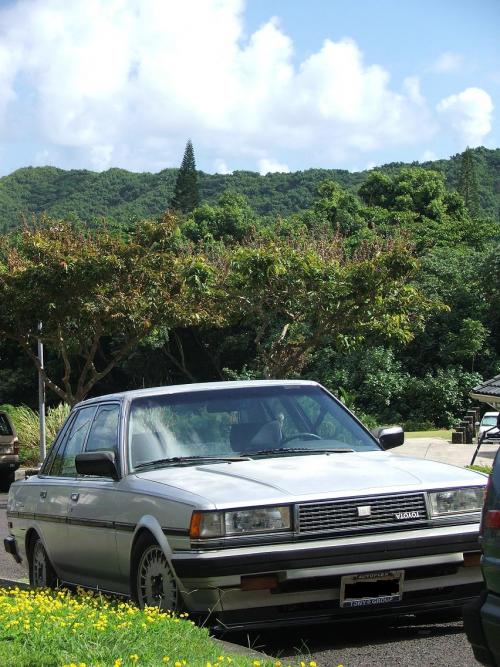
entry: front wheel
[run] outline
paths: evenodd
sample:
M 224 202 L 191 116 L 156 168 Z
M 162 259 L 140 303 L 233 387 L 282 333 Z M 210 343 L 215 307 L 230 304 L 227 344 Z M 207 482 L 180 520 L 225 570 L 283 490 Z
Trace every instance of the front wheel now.
M 179 609 L 180 598 L 176 578 L 163 551 L 151 535 L 140 540 L 136 549 L 137 554 L 135 576 L 135 593 L 136 601 L 142 609 L 146 606 L 157 607 L 165 611 L 175 611 Z
M 49 559 L 41 539 L 37 536 L 32 543 L 29 555 L 29 575 L 30 585 L 36 588 L 55 588 L 57 585 L 57 576 Z

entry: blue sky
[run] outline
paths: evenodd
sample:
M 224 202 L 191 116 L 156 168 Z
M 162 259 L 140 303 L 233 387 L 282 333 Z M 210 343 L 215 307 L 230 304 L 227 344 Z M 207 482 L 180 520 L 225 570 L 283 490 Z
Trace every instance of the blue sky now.
M 71 0 L 0 0 L 0 176 L 27 165 L 104 170 L 114 166 L 137 171 L 155 171 L 179 164 L 187 137 L 193 140 L 198 167 L 210 173 L 247 169 L 263 172 L 326 167 L 359 170 L 392 161 L 417 161 L 447 157 L 471 145 L 500 146 L 499 112 L 500 102 L 500 2 L 496 0 L 404 0 L 246 0 Z

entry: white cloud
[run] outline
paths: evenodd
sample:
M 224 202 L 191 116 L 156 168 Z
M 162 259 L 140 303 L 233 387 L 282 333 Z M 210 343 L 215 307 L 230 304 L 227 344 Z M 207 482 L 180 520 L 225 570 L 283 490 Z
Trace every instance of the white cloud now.
M 489 94 L 481 88 L 471 87 L 459 93 L 445 98 L 437 105 L 437 110 L 450 125 L 463 145 L 474 146 L 480 145 L 492 127 L 492 113 L 494 108 L 492 100 Z
M 422 161 L 426 162 L 430 161 L 434 161 L 437 160 L 437 156 L 435 152 L 432 150 L 428 149 L 426 150 L 425 150 L 422 156 Z
M 358 45 L 352 39 L 326 40 L 319 49 L 297 65 L 293 59 L 293 42 L 273 17 L 247 38 L 245 30 L 243 0 L 184 0 L 180 2 L 155 0 L 20 0 L 0 10 L 0 140 L 12 136 L 14 118 L 28 124 L 28 109 L 37 109 L 30 126 L 33 144 L 48 146 L 58 155 L 70 155 L 80 165 L 102 170 L 112 165 L 138 170 L 178 166 L 187 136 L 192 138 L 201 168 L 211 163 L 220 173 L 228 164 L 258 164 L 261 171 L 288 170 L 280 161 L 294 153 L 309 165 L 325 165 L 340 161 L 366 163 L 366 154 L 379 149 L 427 143 L 437 131 L 437 123 L 421 92 L 418 78 L 409 76 L 397 90 L 391 83 L 389 73 L 380 65 L 367 63 Z
M 463 64 L 463 58 L 460 54 L 450 51 L 446 51 L 441 54 L 435 62 L 432 67 L 433 71 L 440 73 L 451 73 L 456 72 L 460 70 Z
M 290 168 L 286 164 L 267 158 L 263 158 L 258 161 L 258 165 L 259 173 L 263 175 L 270 173 L 280 172 L 281 173 L 290 173 Z
M 224 160 L 220 158 L 219 158 L 214 161 L 214 171 L 215 173 L 224 175 L 232 173 L 231 171 Z

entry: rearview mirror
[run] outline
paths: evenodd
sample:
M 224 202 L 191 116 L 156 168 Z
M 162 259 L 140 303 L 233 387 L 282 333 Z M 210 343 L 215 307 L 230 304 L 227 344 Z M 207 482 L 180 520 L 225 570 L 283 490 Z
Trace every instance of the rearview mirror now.
M 108 451 L 97 451 L 95 452 L 86 452 L 78 454 L 75 458 L 75 466 L 78 474 L 102 477 L 110 477 L 116 480 L 120 477 L 117 470 L 114 452 Z
M 377 428 L 372 431 L 373 435 L 378 439 L 380 444 L 384 450 L 387 450 L 404 444 L 404 430 L 399 426 L 386 426 Z

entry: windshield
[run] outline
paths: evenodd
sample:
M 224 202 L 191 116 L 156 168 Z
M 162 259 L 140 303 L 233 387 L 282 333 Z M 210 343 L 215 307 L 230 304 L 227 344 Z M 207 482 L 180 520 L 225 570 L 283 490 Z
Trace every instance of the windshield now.
M 497 416 L 495 415 L 487 415 L 489 416 L 484 416 L 481 423 L 481 426 L 496 426 L 497 422 Z
M 128 430 L 129 464 L 132 469 L 144 467 L 149 462 L 186 464 L 186 456 L 190 463 L 196 463 L 196 456 L 204 463 L 214 459 L 228 458 L 290 455 L 327 450 L 344 451 L 380 450 L 377 443 L 351 416 L 343 407 L 319 387 L 303 385 L 267 386 L 233 388 L 143 397 L 132 400 Z

